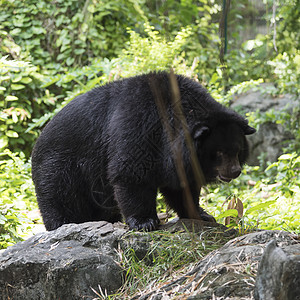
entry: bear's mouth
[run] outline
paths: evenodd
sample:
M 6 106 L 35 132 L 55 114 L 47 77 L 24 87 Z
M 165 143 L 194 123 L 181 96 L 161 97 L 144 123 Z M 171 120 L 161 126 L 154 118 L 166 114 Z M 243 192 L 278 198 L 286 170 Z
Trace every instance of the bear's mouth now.
M 218 174 L 217 178 L 221 181 L 228 183 L 233 179 L 231 178 L 230 178 L 223 176 L 220 174 Z

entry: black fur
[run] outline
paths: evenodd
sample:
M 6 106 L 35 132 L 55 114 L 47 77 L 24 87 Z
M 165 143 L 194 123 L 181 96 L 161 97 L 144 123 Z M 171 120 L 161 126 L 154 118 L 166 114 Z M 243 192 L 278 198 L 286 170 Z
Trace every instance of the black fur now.
M 40 210 L 47 230 L 53 230 L 66 223 L 79 223 L 87 221 L 102 220 L 113 222 L 121 220 L 123 216 L 131 228 L 151 230 L 155 229 L 159 223 L 156 212 L 156 196 L 158 187 L 165 197 L 167 203 L 178 213 L 179 217 L 188 217 L 184 202 L 185 198 L 174 161 L 174 149 L 182 148 L 182 159 L 194 203 L 199 207 L 200 216 L 205 220 L 214 220 L 198 204 L 200 189 L 193 175 L 189 152 L 181 122 L 182 118 L 174 108 L 173 100 L 168 73 L 162 72 L 138 76 L 114 82 L 92 90 L 76 98 L 60 111 L 44 129 L 35 146 L 32 155 L 32 174 Z M 245 135 L 254 133 L 255 129 L 251 128 L 243 117 L 216 102 L 200 84 L 187 78 L 176 75 L 181 99 L 181 106 L 206 182 L 213 182 L 218 177 L 227 181 L 238 176 L 240 172 L 240 166 L 244 164 L 248 153 L 248 148 Z M 158 102 L 166 109 L 162 113 L 158 108 Z M 167 125 L 162 121 L 167 116 Z

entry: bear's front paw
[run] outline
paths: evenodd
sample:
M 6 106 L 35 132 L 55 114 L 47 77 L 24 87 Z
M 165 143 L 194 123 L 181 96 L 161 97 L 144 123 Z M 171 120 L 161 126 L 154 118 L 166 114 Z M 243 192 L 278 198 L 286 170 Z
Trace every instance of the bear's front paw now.
M 205 210 L 201 209 L 200 210 L 200 218 L 204 221 L 212 223 L 217 223 L 214 217 L 206 212 Z
M 159 219 L 157 218 L 151 218 L 135 217 L 131 216 L 126 219 L 126 223 L 129 225 L 130 229 L 141 230 L 147 231 L 151 231 L 156 230 L 159 224 Z

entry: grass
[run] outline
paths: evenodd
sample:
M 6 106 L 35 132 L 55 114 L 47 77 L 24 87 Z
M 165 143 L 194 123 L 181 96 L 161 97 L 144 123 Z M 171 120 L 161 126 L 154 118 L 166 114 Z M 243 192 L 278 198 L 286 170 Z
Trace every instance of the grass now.
M 123 287 L 116 294 L 108 295 L 99 286 L 99 291 L 95 291 L 100 299 L 107 299 L 111 300 L 122 299 L 130 299 L 140 296 L 145 293 L 147 287 L 147 293 L 155 290 L 182 275 L 193 269 L 196 262 L 200 260 L 209 253 L 223 246 L 232 237 L 225 237 L 223 231 L 218 228 L 210 228 L 200 232 L 190 231 L 186 228 L 176 232 L 164 231 L 158 231 L 147 233 L 139 233 L 129 232 L 128 235 L 141 234 L 145 234 L 148 251 L 141 257 L 132 247 L 125 250 L 119 250 L 120 264 L 126 272 L 125 281 Z

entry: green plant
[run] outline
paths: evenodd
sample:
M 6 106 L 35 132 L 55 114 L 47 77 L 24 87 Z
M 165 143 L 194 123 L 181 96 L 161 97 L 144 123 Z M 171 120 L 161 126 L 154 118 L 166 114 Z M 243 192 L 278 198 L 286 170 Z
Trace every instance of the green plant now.
M 40 88 L 40 84 L 42 77 L 38 70 L 38 68 L 25 61 L 16 61 L 8 60 L 6 56 L 5 57 L 0 58 L 0 81 L 1 85 L 0 90 L 0 151 L 6 148 L 8 148 L 14 151 L 21 151 L 25 153 L 29 156 L 33 142 L 37 136 L 36 132 L 30 132 L 24 133 L 30 121 L 34 117 L 40 117 L 48 107 L 54 104 L 55 100 L 46 89 L 46 93 Z
M 141 14 L 140 4 L 144 3 L 140 1 L 114 0 L 96 1 L 87 0 L 83 1 L 71 0 L 43 1 L 28 0 L 25 2 L 21 0 L 10 1 L 8 0 L 1 0 L 0 24 L 0 28 L 9 33 L 9 37 L 21 48 L 21 52 L 25 53 L 35 65 L 39 65 L 46 69 L 56 73 L 59 68 L 61 72 L 66 67 L 76 66 L 86 64 L 91 58 L 100 57 L 111 57 L 121 50 L 122 46 L 127 39 L 126 30 L 127 26 L 136 26 L 145 20 L 145 16 Z
M 4 249 L 18 242 L 24 240 L 18 231 L 18 227 L 19 228 L 25 220 L 26 223 L 27 221 L 25 218 L 24 214 L 20 213 L 20 212 L 13 209 L 12 205 L 0 205 L 0 249 Z
M 289 93 L 299 95 L 300 77 L 300 50 L 296 50 L 295 53 L 288 54 L 287 52 L 280 53 L 272 60 L 268 61 L 268 63 L 272 68 L 273 73 L 275 78 L 275 82 L 277 83 L 278 93 Z
M 163 0 L 164 1 L 145 1 L 149 12 L 147 16 L 150 24 L 154 26 L 167 41 L 171 40 L 184 28 L 191 28 L 191 33 L 182 48 L 185 54 L 185 58 L 187 65 L 193 65 L 194 60 L 201 63 L 197 64 L 196 72 L 198 77 L 206 86 L 215 70 L 219 65 L 219 51 L 220 41 L 218 33 L 218 28 L 219 18 L 222 7 L 218 2 L 211 0 L 201 0 L 195 1 L 187 0 L 183 1 Z
M 21 153 L 20 154 L 14 153 L 6 149 L 5 151 L 0 153 L 0 248 L 5 248 L 24 238 L 33 226 L 33 222 L 26 217 L 26 212 L 37 208 L 37 207 L 33 184 L 31 178 L 31 167 L 30 162 L 25 162 L 25 155 Z
M 276 19 L 271 22 L 277 22 L 278 27 L 278 35 L 275 37 L 278 50 L 278 53 L 292 53 L 299 47 L 300 41 L 300 35 L 299 31 L 300 21 L 299 0 L 288 0 L 283 3 L 285 4 L 280 5 L 276 15 Z
M 271 164 L 265 169 L 266 175 L 270 178 L 272 178 L 275 183 L 277 183 L 276 187 L 276 191 L 280 191 L 282 194 L 288 198 L 292 198 L 294 194 L 298 192 L 297 186 L 298 188 L 300 185 L 300 156 L 294 152 L 289 154 L 284 154 L 279 157 L 277 162 Z
M 119 68 L 116 69 L 117 75 L 123 77 L 127 77 L 152 71 L 159 71 L 174 68 L 177 73 L 187 73 L 189 68 L 185 63 L 183 47 L 186 43 L 188 38 L 191 34 L 191 28 L 189 27 L 181 29 L 176 35 L 172 41 L 168 41 L 164 38 L 151 26 L 149 24 L 145 24 L 145 31 L 146 37 L 144 37 L 134 31 L 129 29 L 130 39 L 126 47 L 123 52 L 115 62 Z M 196 60 L 190 70 L 191 75 L 196 66 Z
M 62 94 L 55 98 L 61 100 L 55 102 L 55 107 L 52 111 L 47 111 L 44 115 L 38 118 L 33 118 L 31 122 L 25 132 L 31 132 L 37 128 L 41 128 L 57 113 L 68 103 L 72 100 L 77 96 L 86 92 L 92 89 L 100 84 L 107 83 L 109 79 L 109 74 L 107 74 L 108 65 L 110 65 L 110 61 L 107 59 L 101 60 L 97 59 L 92 62 L 91 65 L 84 67 L 80 69 L 71 69 L 64 73 L 46 77 L 44 79 L 43 88 L 56 89 L 60 89 Z
M 277 162 L 269 165 L 266 169 L 258 167 L 252 167 L 246 166 L 243 171 L 241 176 L 233 181 L 230 185 L 209 186 L 202 195 L 201 201 L 204 202 L 210 213 L 215 212 L 215 216 L 218 222 L 222 222 L 227 216 L 237 217 L 237 211 L 231 210 L 227 212 L 223 204 L 234 195 L 243 201 L 244 211 L 243 216 L 237 224 L 230 224 L 239 228 L 242 233 L 255 229 L 282 229 L 299 233 L 300 217 L 300 204 L 298 200 L 300 196 L 300 157 L 295 153 L 291 154 L 285 154 L 280 157 Z

